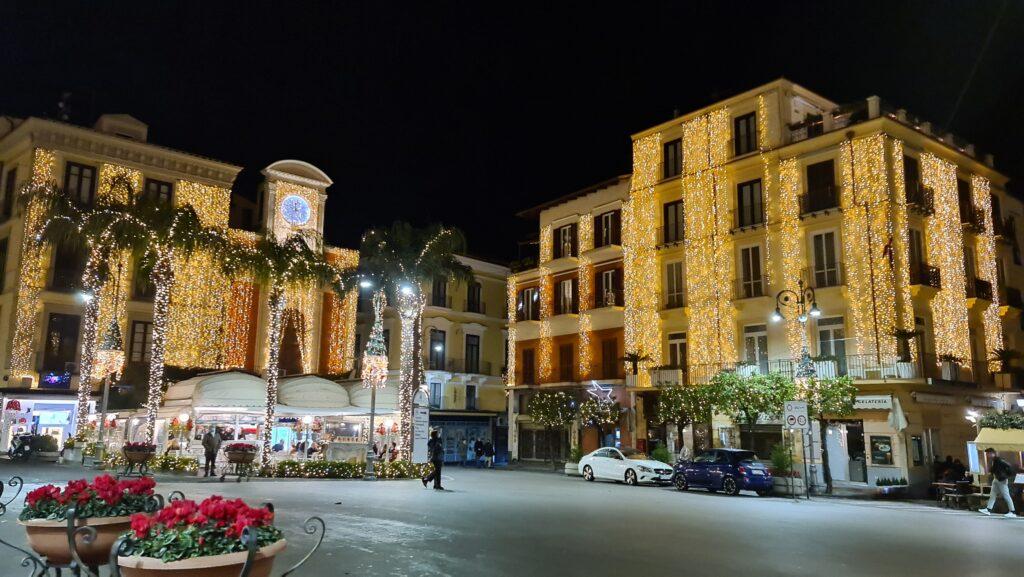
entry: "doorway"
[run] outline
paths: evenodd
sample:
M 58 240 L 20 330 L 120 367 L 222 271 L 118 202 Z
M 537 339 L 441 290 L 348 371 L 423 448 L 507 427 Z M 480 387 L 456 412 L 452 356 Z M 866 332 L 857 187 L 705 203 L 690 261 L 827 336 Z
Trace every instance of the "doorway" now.
M 865 453 L 864 429 L 862 420 L 831 421 L 827 430 L 826 439 L 830 469 L 833 480 L 863 483 L 867 483 L 867 471 Z

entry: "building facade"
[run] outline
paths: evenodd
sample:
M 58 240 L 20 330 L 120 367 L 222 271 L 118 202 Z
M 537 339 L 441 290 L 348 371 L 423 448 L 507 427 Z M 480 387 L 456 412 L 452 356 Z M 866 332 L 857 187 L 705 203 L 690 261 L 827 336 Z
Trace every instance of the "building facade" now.
M 637 351 L 651 358 L 615 397 L 627 408 L 614 439 L 643 448 L 678 443 L 652 413 L 659 385 L 703 382 L 723 370 L 794 373 L 797 360 L 806 346 L 820 375 L 849 375 L 865 393 L 856 415 L 827 432 L 843 442 L 827 448 L 833 461 L 849 464 L 838 479 L 867 482 L 879 476 L 921 477 L 934 455 L 961 454 L 974 429 L 964 418 L 967 409 L 1003 404 L 1019 389 L 1013 374 L 1003 374 L 991 358 L 996 350 L 1022 347 L 1020 288 L 1024 280 L 1017 223 L 1024 215 L 1020 201 L 1005 193 L 1006 177 L 995 170 L 991 157 L 876 97 L 839 105 L 783 78 L 633 135 L 633 174 L 602 190 L 585 190 L 534 210 L 540 221 L 539 268 L 516 272 L 510 285 L 510 333 L 516 341 L 508 385 L 526 402 L 536 388 L 585 385 L 592 381 L 619 387 L 617 379 L 601 370 L 615 334 L 618 354 Z M 800 292 L 812 287 L 820 316 L 804 319 L 775 299 L 781 290 Z M 894 399 L 900 399 L 911 426 L 898 432 L 886 424 Z M 716 419 L 715 444 L 735 444 L 739 438 L 728 419 Z M 765 423 L 755 447 L 761 452 L 782 436 L 779 424 Z M 605 221 L 619 227 L 613 248 L 602 247 Z M 583 450 L 596 447 L 598 439 L 582 436 Z M 509 414 L 522 423 L 525 418 L 515 405 Z
M 46 399 L 41 408 L 52 422 L 22 422 L 63 440 L 74 428 L 74 405 L 82 348 L 84 298 L 100 299 L 97 339 L 102 339 L 113 318 L 124 337 L 126 368 L 122 384 L 145 388 L 153 336 L 153 288 L 127 255 L 119 256 L 111 278 L 96 295 L 83 295 L 82 278 L 87 254 L 72 245 L 38 247 L 33 241 L 46 216 L 18 202 L 18 195 L 36 185 L 54 184 L 87 207 L 124 199 L 126 189 L 114 183 L 128 181 L 136 194 L 149 195 L 177 206 L 190 204 L 205 225 L 220 228 L 244 243 L 271 232 L 279 239 L 301 231 L 323 232 L 323 211 L 331 181 L 321 170 L 303 161 L 283 160 L 265 167 L 259 220 L 252 213 L 257 207 L 244 202 L 236 222 L 259 223 L 258 232 L 231 228 L 232 185 L 241 167 L 148 143 L 148 126 L 127 115 L 102 115 L 92 129 L 39 118 L 0 118 L 0 291 L 0 365 L 3 369 L 5 399 Z M 267 359 L 267 312 L 263 288 L 244 277 L 229 278 L 220 272 L 210 253 L 201 252 L 174 260 L 175 283 L 170 295 L 165 364 L 189 372 L 236 368 L 261 372 Z M 356 292 L 341 299 L 316 287 L 290 287 L 288 297 L 281 369 L 290 374 L 312 373 L 341 374 L 352 370 Z M 327 257 L 348 267 L 357 265 L 358 253 L 326 246 Z M 5 423 L 4 439 L 9 437 L 11 423 Z

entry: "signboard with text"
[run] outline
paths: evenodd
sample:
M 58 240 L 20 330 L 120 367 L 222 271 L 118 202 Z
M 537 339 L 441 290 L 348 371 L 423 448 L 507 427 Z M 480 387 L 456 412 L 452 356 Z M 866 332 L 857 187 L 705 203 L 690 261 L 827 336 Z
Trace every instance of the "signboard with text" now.
M 794 401 L 785 401 L 783 419 L 785 426 L 790 429 L 808 429 L 810 425 L 807 414 L 807 405 L 806 401 Z
M 429 459 L 428 455 L 427 446 L 429 435 L 429 407 L 415 407 L 413 411 L 413 417 L 412 421 L 413 429 L 413 440 L 412 463 L 427 463 Z

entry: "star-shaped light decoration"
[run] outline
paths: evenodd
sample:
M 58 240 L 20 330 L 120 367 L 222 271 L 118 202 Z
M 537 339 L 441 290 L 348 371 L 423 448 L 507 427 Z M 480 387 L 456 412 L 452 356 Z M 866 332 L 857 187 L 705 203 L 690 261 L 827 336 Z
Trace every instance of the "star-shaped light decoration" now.
M 614 401 L 611 397 L 612 388 L 602 386 L 595 381 L 591 381 L 590 387 L 586 392 L 598 401 L 604 403 L 611 403 Z

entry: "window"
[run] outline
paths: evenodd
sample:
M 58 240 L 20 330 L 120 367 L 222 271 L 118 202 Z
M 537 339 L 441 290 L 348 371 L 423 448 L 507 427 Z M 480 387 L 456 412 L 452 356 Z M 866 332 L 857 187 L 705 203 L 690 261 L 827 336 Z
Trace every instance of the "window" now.
M 903 161 L 905 189 L 909 197 L 918 190 L 920 186 L 920 176 L 919 163 L 917 159 L 913 157 L 905 155 Z
M 80 286 L 87 258 L 84 250 L 69 243 L 59 243 L 54 250 L 53 265 L 53 271 L 50 284 L 52 290 L 65 292 L 74 291 Z
M 742 227 L 750 226 L 764 223 L 764 215 L 762 201 L 761 179 L 756 179 L 751 181 L 740 183 L 737 187 L 737 226 Z
M 611 306 L 622 306 L 621 291 L 621 273 L 620 269 L 608 269 L 597 274 L 596 298 L 598 299 L 597 308 Z
M 474 385 L 466 385 L 465 410 L 477 410 L 477 387 Z
M 480 374 L 480 336 L 468 334 L 465 337 L 465 372 L 472 374 Z
M 64 189 L 67 194 L 80 203 L 84 205 L 88 205 L 92 204 L 95 192 L 95 167 L 69 162 L 66 165 Z
M 152 322 L 138 321 L 133 321 L 131 328 L 129 362 L 136 363 L 148 363 L 150 359 L 152 343 Z
M 965 275 L 968 284 L 973 284 L 973 280 L 976 276 L 976 261 L 974 248 L 969 246 L 964 246 L 964 267 Z
M 684 222 L 683 201 L 673 201 L 675 202 L 666 203 L 663 208 L 663 239 L 665 244 L 672 243 L 682 242 L 684 237 Z
M 817 288 L 837 286 L 840 284 L 839 275 L 839 268 L 836 255 L 835 232 L 830 231 L 822 233 L 814 234 L 812 238 L 813 256 L 813 286 Z
M 925 256 L 923 236 L 922 231 L 918 229 L 910 229 L 909 234 L 910 247 L 909 248 L 909 262 L 912 275 L 919 273 L 922 269 L 922 265 L 925 264 Z
M 9 217 L 13 214 L 13 209 L 16 193 L 16 189 L 17 167 L 12 167 L 8 170 L 4 184 L 3 209 L 2 216 Z
M 49 313 L 44 349 L 42 370 L 48 372 L 78 372 L 71 366 L 75 362 L 78 349 L 78 340 L 80 324 L 80 316 L 58 313 Z
M 973 205 L 970 184 L 965 180 L 957 178 L 958 205 L 961 217 L 961 223 L 971 223 L 974 210 Z
M 440 409 L 442 400 L 442 384 L 439 382 L 431 382 L 430 384 L 429 401 L 431 408 Z
M 665 304 L 664 308 L 670 309 L 683 307 L 685 299 L 685 290 L 683 268 L 683 262 L 675 262 L 667 263 L 665 269 Z
M 734 156 L 740 156 L 752 152 L 757 149 L 757 138 L 756 113 L 753 112 L 734 118 Z
M 764 289 L 762 279 L 762 274 L 759 245 L 741 248 L 741 268 L 742 276 L 740 293 L 739 294 L 740 298 L 749 298 L 764 296 Z
M 682 368 L 686 366 L 686 357 L 687 353 L 686 340 L 686 332 L 679 332 L 677 333 L 669 333 L 668 338 L 669 366 L 675 368 Z
M 433 279 L 431 295 L 431 302 L 432 306 L 443 307 L 448 307 L 447 296 L 447 279 L 443 277 Z
M 518 302 L 518 313 L 517 317 L 519 321 L 530 320 L 539 320 L 539 291 L 537 287 L 532 287 L 521 290 Z
M 522 366 L 523 384 L 535 384 L 535 353 L 534 349 L 524 349 L 522 353 Z
M 845 334 L 843 317 L 832 317 L 830 318 L 819 318 L 817 321 L 818 354 L 822 356 L 834 356 L 839 364 L 840 374 L 845 374 L 846 353 L 845 348 Z
M 564 226 L 554 229 L 553 258 L 572 257 L 577 256 L 577 238 L 576 234 L 577 228 L 577 224 L 573 224 Z
M 596 217 L 594 222 L 595 238 L 595 248 L 612 245 L 617 245 L 621 244 L 621 211 L 616 210 L 603 213 Z
M 432 370 L 445 370 L 445 339 L 446 335 L 445 331 L 435 329 L 431 329 L 429 339 L 430 346 L 429 359 L 429 368 Z
M 834 164 L 832 159 L 807 166 L 807 191 L 802 209 L 806 213 L 829 209 L 838 206 L 838 195 L 836 194 Z
M 616 339 L 606 339 L 601 341 L 602 360 L 601 358 L 602 368 L 602 377 L 606 379 L 613 379 L 619 377 L 619 368 L 620 364 L 618 350 L 618 344 Z
M 4 291 L 6 276 L 6 267 L 8 252 L 8 248 L 9 238 L 0 239 L 0 294 Z
M 555 314 L 563 314 L 578 313 L 578 286 L 576 278 L 561 280 L 557 285 L 556 309 Z
M 145 183 L 145 196 L 149 199 L 163 203 L 170 204 L 172 200 L 173 191 L 173 187 L 172 183 L 151 179 L 147 179 Z
M 478 282 L 473 282 L 468 285 L 467 292 L 466 312 L 480 313 L 484 313 L 484 310 L 481 298 L 482 292 L 482 285 Z
M 767 336 L 767 329 L 766 325 L 761 324 L 759 325 L 750 325 L 744 327 L 744 345 L 745 361 L 752 363 L 758 366 L 762 374 L 767 374 L 768 355 Z
M 667 179 L 672 177 L 677 176 L 681 173 L 682 165 L 682 156 L 681 139 L 676 139 L 663 144 L 663 178 Z
M 574 344 L 563 344 L 559 346 L 559 380 L 562 382 L 568 382 L 573 381 L 574 367 Z

